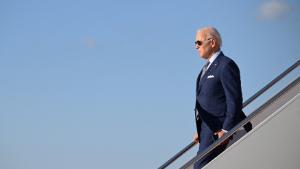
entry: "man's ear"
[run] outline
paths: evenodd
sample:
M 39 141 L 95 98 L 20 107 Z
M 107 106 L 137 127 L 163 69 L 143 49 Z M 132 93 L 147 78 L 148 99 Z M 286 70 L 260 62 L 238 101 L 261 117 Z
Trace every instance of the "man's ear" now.
M 216 46 L 216 42 L 215 39 L 212 39 L 212 47 L 214 48 Z

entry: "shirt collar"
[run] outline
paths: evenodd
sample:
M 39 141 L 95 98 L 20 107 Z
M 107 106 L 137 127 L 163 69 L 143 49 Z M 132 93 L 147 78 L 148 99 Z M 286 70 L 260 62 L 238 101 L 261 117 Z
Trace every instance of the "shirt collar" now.
M 221 52 L 220 50 L 216 52 L 207 60 L 210 62 L 207 68 L 208 69 L 212 63 L 218 56 Z

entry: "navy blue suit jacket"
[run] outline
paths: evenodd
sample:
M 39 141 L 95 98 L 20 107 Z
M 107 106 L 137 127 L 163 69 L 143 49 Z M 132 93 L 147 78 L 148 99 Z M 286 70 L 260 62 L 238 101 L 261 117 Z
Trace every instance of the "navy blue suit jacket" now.
M 231 59 L 227 57 L 221 52 L 215 60 L 214 60 L 200 81 L 201 71 L 197 79 L 196 95 L 196 99 L 195 114 L 198 133 L 200 133 L 201 129 L 201 124 L 203 120 L 209 127 L 213 131 L 218 131 L 224 129 L 228 131 L 234 127 L 238 123 L 246 117 L 242 110 L 242 102 L 243 104 L 241 85 L 240 76 L 240 72 L 238 67 L 236 63 Z M 199 112 L 198 116 L 196 111 Z

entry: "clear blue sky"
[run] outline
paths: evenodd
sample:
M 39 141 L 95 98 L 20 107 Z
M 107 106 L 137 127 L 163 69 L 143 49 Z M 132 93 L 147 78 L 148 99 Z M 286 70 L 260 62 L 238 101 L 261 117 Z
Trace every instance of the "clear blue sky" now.
M 298 0 L 253 0 L 249 1 L 193 0 L 189 1 L 131 0 L 124 1 L 118 0 L 87 0 L 83 1 L 59 0 L 44 1 L 36 0 L 21 1 L 17 0 L 1 0 L 0 5 L 0 157 L 0 169 L 96 169 L 103 168 L 149 169 L 156 168 L 171 156 L 191 141 L 195 128 L 193 114 L 195 83 L 196 77 L 204 63 L 197 55 L 194 45 L 195 32 L 198 28 L 208 25 L 215 26 L 221 33 L 223 40 L 223 52 L 237 62 L 241 72 L 244 101 L 289 66 L 299 59 L 300 19 L 300 4 Z

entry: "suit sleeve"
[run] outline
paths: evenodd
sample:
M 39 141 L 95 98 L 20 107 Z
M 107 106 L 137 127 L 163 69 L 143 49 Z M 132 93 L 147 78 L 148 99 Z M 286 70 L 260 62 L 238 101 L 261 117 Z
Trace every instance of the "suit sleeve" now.
M 200 116 L 197 112 L 198 110 L 199 112 L 199 104 L 196 100 L 195 106 L 195 110 L 194 108 L 195 114 L 195 118 L 197 130 L 198 135 L 200 136 L 201 130 L 201 128 L 202 120 Z
M 241 87 L 240 74 L 238 66 L 232 61 L 230 61 L 225 65 L 221 74 L 221 82 L 225 93 L 227 110 L 226 109 L 226 114 L 225 119 L 223 125 L 223 129 L 227 130 L 228 131 L 234 127 L 238 114 L 241 110 L 242 106 L 242 94 Z

